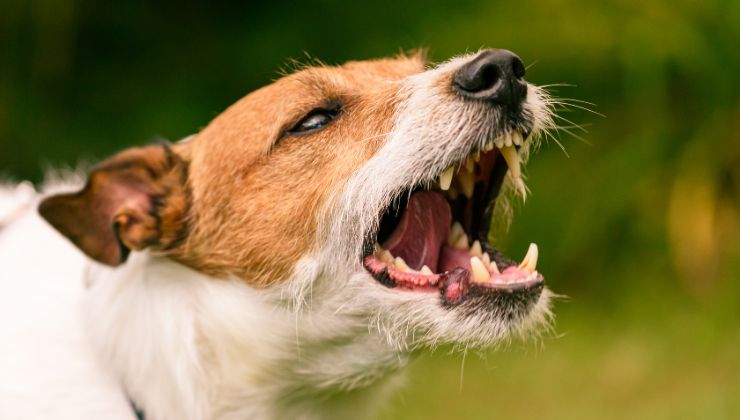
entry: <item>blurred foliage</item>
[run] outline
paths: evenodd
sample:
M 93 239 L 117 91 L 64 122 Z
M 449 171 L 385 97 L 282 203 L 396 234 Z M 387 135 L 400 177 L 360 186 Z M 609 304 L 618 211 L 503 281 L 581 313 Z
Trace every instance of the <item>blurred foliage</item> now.
M 561 131 L 565 154 L 553 143 L 545 144 L 528 166 L 532 195 L 518 213 L 509 234 L 497 242 L 512 256 L 523 253 L 529 240 L 541 245 L 541 268 L 553 290 L 569 297 L 557 304 L 556 333 L 504 352 L 450 357 L 442 349 L 412 365 L 410 385 L 393 403 L 386 415 L 396 418 L 740 418 L 740 219 L 740 2 L 713 0 L 616 0 L 599 3 L 585 0 L 542 0 L 511 2 L 484 0 L 431 0 L 359 2 L 319 1 L 287 5 L 276 2 L 204 4 L 192 2 L 97 2 L 73 0 L 7 1 L 0 5 L 0 171 L 11 178 L 41 180 L 45 165 L 74 165 L 80 159 L 100 158 L 128 146 L 163 137 L 176 139 L 196 131 L 237 98 L 277 77 L 277 71 L 290 57 L 302 59 L 304 52 L 330 63 L 389 55 L 405 49 L 428 47 L 432 61 L 485 46 L 509 48 L 529 63 L 528 80 L 538 84 L 573 84 L 551 87 L 556 95 L 592 102 L 603 118 L 579 109 L 562 110 L 562 125 L 586 141 Z

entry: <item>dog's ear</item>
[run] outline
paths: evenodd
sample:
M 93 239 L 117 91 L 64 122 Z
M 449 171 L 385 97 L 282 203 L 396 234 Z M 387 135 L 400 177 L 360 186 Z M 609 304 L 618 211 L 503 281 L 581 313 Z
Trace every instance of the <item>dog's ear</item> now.
M 164 144 L 127 150 L 102 163 L 91 172 L 84 188 L 76 193 L 51 196 L 43 200 L 38 208 L 41 216 L 91 258 L 108 265 L 115 266 L 125 262 L 130 250 L 141 250 L 148 247 L 160 251 L 166 251 L 181 242 L 186 233 L 186 215 L 188 210 L 187 163 L 171 149 L 169 145 Z

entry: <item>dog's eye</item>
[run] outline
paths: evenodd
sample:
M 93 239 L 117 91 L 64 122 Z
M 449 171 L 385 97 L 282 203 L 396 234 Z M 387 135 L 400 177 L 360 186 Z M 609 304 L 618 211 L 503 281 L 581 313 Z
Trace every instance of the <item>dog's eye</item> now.
M 295 126 L 288 131 L 291 133 L 305 133 L 319 130 L 327 125 L 336 118 L 337 112 L 336 110 L 324 109 L 317 109 L 312 111 L 300 121 Z

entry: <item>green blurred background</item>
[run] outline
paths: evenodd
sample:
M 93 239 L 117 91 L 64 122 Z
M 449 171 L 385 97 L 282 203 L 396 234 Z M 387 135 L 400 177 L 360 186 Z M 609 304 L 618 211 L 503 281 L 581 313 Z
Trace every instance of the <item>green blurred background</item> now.
M 540 266 L 553 290 L 567 297 L 556 304 L 557 323 L 552 334 L 484 354 L 450 355 L 446 348 L 421 357 L 411 365 L 408 386 L 393 400 L 383 417 L 401 419 L 500 418 L 607 419 L 740 418 L 740 52 L 740 1 L 550 0 L 511 2 L 484 0 L 444 2 L 433 0 L 359 2 L 317 1 L 295 4 L 234 2 L 208 6 L 189 1 L 170 2 L 14 1 L 0 3 L 0 173 L 7 177 L 41 181 L 44 168 L 104 157 L 122 148 L 162 138 L 177 139 L 201 129 L 213 116 L 246 93 L 273 80 L 289 58 L 304 58 L 304 52 L 330 63 L 390 55 L 410 48 L 427 47 L 433 61 L 485 46 L 509 48 L 531 65 L 527 79 L 538 84 L 573 84 L 556 89 L 556 95 L 592 102 L 602 117 L 576 109 L 562 111 L 561 115 L 589 131 L 578 133 L 585 143 L 563 131 L 561 138 L 569 157 L 550 142 L 532 159 L 528 169 L 532 195 L 499 245 L 511 256 L 523 254 L 529 241 L 540 244 Z

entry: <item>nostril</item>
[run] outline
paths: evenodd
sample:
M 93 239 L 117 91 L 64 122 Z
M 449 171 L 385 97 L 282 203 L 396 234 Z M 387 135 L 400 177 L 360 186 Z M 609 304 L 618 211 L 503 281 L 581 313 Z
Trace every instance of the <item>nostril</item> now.
M 498 66 L 485 62 L 477 62 L 471 66 L 467 66 L 459 71 L 454 78 L 454 83 L 462 90 L 473 93 L 487 90 L 494 86 L 498 82 L 501 77 L 501 72 Z
M 525 67 L 523 63 L 519 57 L 515 56 L 512 58 L 512 62 L 511 64 L 513 73 L 516 78 L 519 79 L 523 78 L 525 75 L 526 71 Z
M 493 87 L 498 81 L 501 77 L 500 71 L 498 67 L 494 65 L 487 65 L 482 68 L 481 74 L 481 86 L 479 90 L 484 90 Z

